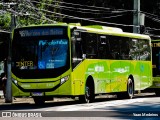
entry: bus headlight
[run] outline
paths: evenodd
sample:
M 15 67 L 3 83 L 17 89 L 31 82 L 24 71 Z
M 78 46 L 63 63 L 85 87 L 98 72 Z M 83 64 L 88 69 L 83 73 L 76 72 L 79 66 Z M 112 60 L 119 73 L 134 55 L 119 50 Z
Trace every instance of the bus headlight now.
M 18 81 L 12 78 L 12 80 L 14 83 L 14 84 L 18 85 Z
M 62 84 L 68 80 L 69 78 L 69 76 L 64 76 L 66 77 L 61 78 L 61 84 Z

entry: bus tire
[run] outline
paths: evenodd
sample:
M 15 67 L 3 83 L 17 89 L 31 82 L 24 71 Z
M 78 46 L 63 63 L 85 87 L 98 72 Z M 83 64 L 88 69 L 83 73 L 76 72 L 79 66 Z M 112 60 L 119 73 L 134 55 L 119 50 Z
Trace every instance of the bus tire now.
M 45 103 L 45 101 L 44 97 L 33 97 L 33 99 L 36 105 L 40 105 Z
M 130 78 L 128 78 L 127 85 L 127 91 L 125 92 L 120 92 L 116 93 L 118 99 L 132 99 L 134 95 L 134 84 L 132 79 Z
M 90 84 L 89 85 L 89 81 L 86 85 L 85 90 L 85 95 L 83 95 L 79 96 L 79 101 L 85 103 L 89 103 L 93 102 L 95 98 L 94 91 L 94 85 Z
M 128 99 L 132 99 L 134 95 L 134 84 L 132 79 L 130 78 L 128 78 L 127 87 L 126 98 Z
M 156 96 L 160 96 L 160 89 L 156 88 L 158 89 L 154 89 Z

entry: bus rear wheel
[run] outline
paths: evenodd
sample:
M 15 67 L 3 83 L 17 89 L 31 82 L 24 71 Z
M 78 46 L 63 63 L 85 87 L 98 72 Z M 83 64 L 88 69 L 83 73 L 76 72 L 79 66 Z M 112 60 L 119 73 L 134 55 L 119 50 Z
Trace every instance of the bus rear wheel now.
M 117 98 L 120 99 L 132 99 L 134 95 L 134 84 L 132 79 L 128 78 L 127 85 L 127 91 L 125 92 L 121 92 L 117 93 Z
M 129 78 L 128 80 L 127 87 L 126 98 L 131 99 L 133 98 L 134 94 L 134 85 L 133 80 Z

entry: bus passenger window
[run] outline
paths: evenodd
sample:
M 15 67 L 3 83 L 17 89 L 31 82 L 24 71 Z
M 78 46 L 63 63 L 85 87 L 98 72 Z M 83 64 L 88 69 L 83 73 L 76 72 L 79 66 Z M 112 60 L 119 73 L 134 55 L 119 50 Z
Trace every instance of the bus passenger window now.
M 130 49 L 129 53 L 132 60 L 139 60 L 139 49 L 138 44 L 139 44 L 137 39 L 132 39 L 131 43 L 130 44 Z
M 94 58 L 97 58 L 97 35 L 95 34 L 88 33 L 90 34 L 86 34 L 86 57 L 88 58 L 92 58 L 90 59 Z
M 149 41 L 147 40 L 140 40 L 139 44 L 140 42 L 139 46 L 140 50 L 140 60 L 150 60 L 151 59 L 150 56 L 150 50 Z
M 119 39 L 120 38 L 111 36 L 109 40 L 110 48 L 110 53 L 112 57 L 111 59 L 116 59 L 117 61 L 120 57 L 120 52 L 119 43 Z
M 129 46 L 129 38 L 125 37 L 127 38 L 123 37 L 121 37 L 120 44 L 120 56 L 122 60 L 130 60 L 129 49 L 130 51 Z M 125 46 L 125 47 L 124 48 L 124 46 Z
M 106 59 L 107 58 L 106 54 L 107 50 L 107 43 L 106 36 L 100 36 L 99 40 L 98 41 L 98 59 Z

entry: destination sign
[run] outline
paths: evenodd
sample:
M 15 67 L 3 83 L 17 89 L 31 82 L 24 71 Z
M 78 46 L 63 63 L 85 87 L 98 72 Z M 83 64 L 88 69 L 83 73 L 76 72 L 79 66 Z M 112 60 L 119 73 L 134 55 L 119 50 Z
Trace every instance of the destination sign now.
M 59 35 L 64 35 L 64 28 L 38 28 L 40 29 L 36 28 L 32 28 L 34 29 L 27 29 L 23 30 L 25 29 L 19 31 L 20 36 L 23 37 L 29 37 L 40 36 L 44 36 Z
M 33 66 L 33 61 L 24 61 L 23 59 L 20 61 L 16 62 L 16 67 L 28 67 Z
M 156 43 L 152 43 L 152 47 L 160 47 L 160 42 Z

